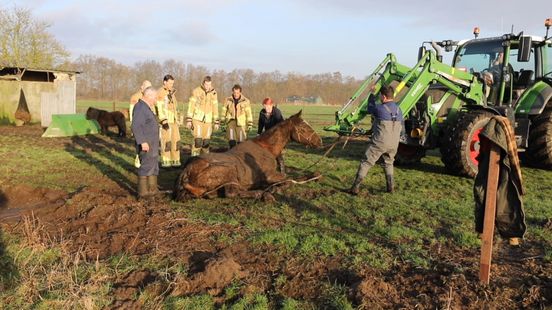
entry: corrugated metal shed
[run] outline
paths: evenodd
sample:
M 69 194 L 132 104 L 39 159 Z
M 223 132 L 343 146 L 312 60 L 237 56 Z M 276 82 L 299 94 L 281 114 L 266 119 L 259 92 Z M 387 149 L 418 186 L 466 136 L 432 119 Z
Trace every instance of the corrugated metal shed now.
M 35 123 L 40 123 L 44 127 L 49 126 L 52 114 L 72 114 L 76 113 L 76 76 L 80 72 L 64 70 L 54 70 L 30 68 L 4 67 L 0 67 L 0 124 L 15 124 L 16 122 Z

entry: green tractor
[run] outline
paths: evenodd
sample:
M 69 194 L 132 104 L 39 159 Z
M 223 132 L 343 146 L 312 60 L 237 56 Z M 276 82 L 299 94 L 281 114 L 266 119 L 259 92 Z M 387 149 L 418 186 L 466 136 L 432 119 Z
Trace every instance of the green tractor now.
M 527 164 L 552 170 L 552 43 L 547 33 L 552 23 L 552 19 L 547 19 L 545 25 L 547 29 L 545 37 L 509 34 L 491 38 L 477 38 L 480 30 L 474 29 L 475 39 L 459 41 L 424 42 L 419 50 L 419 62 L 412 68 L 398 63 L 394 54 L 388 54 L 345 105 L 336 114 L 336 124 L 323 129 L 343 135 L 358 135 L 369 134 L 369 130 L 357 127 L 366 116 L 369 99 L 376 96 L 382 85 L 394 85 L 395 97 L 406 120 L 396 160 L 398 164 L 418 163 L 428 149 L 440 148 L 442 162 L 450 173 L 474 177 L 477 172 L 479 147 L 479 133 L 493 115 L 507 116 L 514 128 L 518 150 L 524 153 L 522 157 Z M 442 48 L 449 52 L 454 52 L 452 66 L 442 63 Z M 431 44 L 432 50 L 425 49 L 427 44 Z

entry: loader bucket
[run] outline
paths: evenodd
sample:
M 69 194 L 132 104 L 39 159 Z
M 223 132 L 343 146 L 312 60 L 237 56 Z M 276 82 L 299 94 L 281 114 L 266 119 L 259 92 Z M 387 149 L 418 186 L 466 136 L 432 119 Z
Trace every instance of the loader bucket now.
M 59 114 L 55 115 L 52 115 L 52 120 L 49 127 L 47 129 L 43 134 L 42 137 L 62 137 L 82 135 L 93 134 L 98 134 L 100 131 L 100 127 L 96 120 L 87 120 L 84 114 Z

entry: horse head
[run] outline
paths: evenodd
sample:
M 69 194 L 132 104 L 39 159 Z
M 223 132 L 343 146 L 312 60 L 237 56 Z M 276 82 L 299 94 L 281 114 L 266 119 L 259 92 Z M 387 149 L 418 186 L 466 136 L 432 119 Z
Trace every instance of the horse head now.
M 296 142 L 303 144 L 309 147 L 317 148 L 322 146 L 322 139 L 315 131 L 306 121 L 301 118 L 302 110 L 297 113 L 289 118 L 291 122 L 292 126 L 291 135 L 291 139 Z
M 89 107 L 87 110 L 86 115 L 86 119 L 90 120 L 95 119 L 97 120 L 99 115 L 99 110 L 96 109 L 92 107 Z

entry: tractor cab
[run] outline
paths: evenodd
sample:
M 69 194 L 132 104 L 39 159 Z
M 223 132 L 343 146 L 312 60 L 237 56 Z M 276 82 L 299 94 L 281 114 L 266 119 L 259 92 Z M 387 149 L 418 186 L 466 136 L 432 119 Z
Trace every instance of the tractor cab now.
M 538 80 L 549 74 L 552 61 L 552 50 L 549 40 L 535 36 L 524 36 L 521 32 L 519 35 L 507 34 L 501 37 L 468 40 L 459 43 L 453 61 L 453 67 L 469 72 L 477 76 L 483 86 L 487 104 L 495 106 L 508 106 L 515 107 L 525 90 L 531 87 Z

